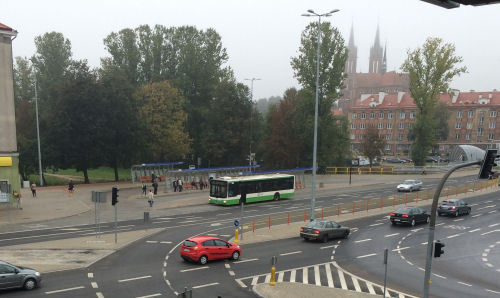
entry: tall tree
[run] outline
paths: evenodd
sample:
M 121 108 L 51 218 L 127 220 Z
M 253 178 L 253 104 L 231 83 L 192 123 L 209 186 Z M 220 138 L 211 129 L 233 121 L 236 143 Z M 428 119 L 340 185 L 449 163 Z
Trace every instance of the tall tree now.
M 130 82 L 137 84 L 140 76 L 139 71 L 139 64 L 141 60 L 137 39 L 137 35 L 134 30 L 126 28 L 121 30 L 117 33 L 114 32 L 108 35 L 104 40 L 104 44 L 106 48 L 111 55 L 111 60 L 103 60 L 103 62 L 110 62 L 113 66 L 118 67 L 125 72 Z
M 383 155 L 384 149 L 386 143 L 383 137 L 379 133 L 378 129 L 373 125 L 369 125 L 366 130 L 366 132 L 362 141 L 362 147 L 363 153 L 369 160 L 371 167 L 373 163 L 373 161 L 376 157 L 380 157 Z
M 164 82 L 152 83 L 144 85 L 138 89 L 134 95 L 139 111 L 139 120 L 143 125 L 144 132 L 142 132 L 144 141 L 141 145 L 146 154 L 145 158 L 149 158 L 155 161 L 169 161 L 182 159 L 189 150 L 190 140 L 189 136 L 185 129 L 186 118 L 186 114 L 183 109 L 184 99 L 180 94 L 178 89 L 172 87 L 169 82 Z
M 412 158 L 416 166 L 423 166 L 430 149 L 435 144 L 436 136 L 436 128 L 438 124 L 434 116 L 439 94 L 445 92 L 449 92 L 449 83 L 457 76 L 467 71 L 465 66 L 459 66 L 463 61 L 462 57 L 455 55 L 455 45 L 448 43 L 443 43 L 443 40 L 439 38 L 428 38 L 422 47 L 408 52 L 408 56 L 401 67 L 402 70 L 409 73 L 410 81 L 410 91 L 418 110 L 414 130 L 415 140 L 412 146 Z
M 337 28 L 331 26 L 330 22 L 323 22 L 320 27 L 321 29 L 320 62 L 319 73 L 319 98 L 324 99 L 333 100 L 334 101 L 340 97 L 340 91 L 343 87 L 345 62 L 347 58 L 347 49 L 344 44 L 346 44 L 341 34 Z M 294 71 L 295 76 L 303 87 L 314 91 L 316 86 L 317 60 L 318 22 L 312 22 L 306 27 L 301 36 L 301 45 L 299 49 L 299 55 L 291 59 L 291 65 Z

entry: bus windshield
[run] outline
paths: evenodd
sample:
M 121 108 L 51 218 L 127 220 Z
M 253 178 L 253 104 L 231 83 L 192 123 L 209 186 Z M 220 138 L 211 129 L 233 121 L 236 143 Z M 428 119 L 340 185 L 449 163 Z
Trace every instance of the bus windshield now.
M 220 198 L 226 198 L 227 196 L 227 183 L 226 181 L 222 181 L 212 180 L 210 184 L 210 195 L 211 197 Z

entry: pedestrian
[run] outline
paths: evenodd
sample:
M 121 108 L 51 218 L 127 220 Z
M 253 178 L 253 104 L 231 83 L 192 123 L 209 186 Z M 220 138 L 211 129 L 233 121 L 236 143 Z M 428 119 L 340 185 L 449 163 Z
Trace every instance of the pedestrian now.
M 152 185 L 154 189 L 154 195 L 157 195 L 158 186 L 158 182 L 156 181 L 154 181 Z
M 71 193 L 73 193 L 74 189 L 74 185 L 71 179 L 68 184 L 68 191 Z
M 32 196 L 36 198 L 37 197 L 36 192 L 36 184 L 34 183 L 32 183 L 30 187 L 32 194 Z
M 154 195 L 151 189 L 150 188 L 148 195 L 147 193 L 148 202 L 150 207 L 153 207 L 154 199 Z
M 192 189 L 197 189 L 197 186 L 195 180 L 194 182 L 194 178 L 191 183 Z
M 179 193 L 180 192 L 182 192 L 183 188 L 183 183 L 181 179 L 179 178 L 177 182 L 178 184 Z
M 154 183 L 156 177 L 155 176 L 154 172 L 152 172 L 151 175 L 151 183 Z
M 23 209 L 21 205 L 21 200 L 22 196 L 21 193 L 14 190 L 13 192 L 13 196 L 15 200 L 15 201 L 17 204 L 17 208 L 22 210 Z
M 142 191 L 142 195 L 146 196 L 147 192 L 147 187 L 145 183 L 143 182 L 141 186 Z
M 173 182 L 173 186 L 174 192 L 177 192 L 178 186 L 178 182 L 176 177 Z

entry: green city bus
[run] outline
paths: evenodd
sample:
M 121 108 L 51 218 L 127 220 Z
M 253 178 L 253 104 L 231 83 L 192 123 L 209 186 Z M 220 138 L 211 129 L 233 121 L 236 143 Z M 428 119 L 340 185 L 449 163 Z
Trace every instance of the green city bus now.
M 224 205 L 235 205 L 240 204 L 240 199 L 247 203 L 271 200 L 278 200 L 282 198 L 290 198 L 294 195 L 295 185 L 295 176 L 283 174 L 267 174 L 265 175 L 239 176 L 237 177 L 221 177 L 211 180 L 210 185 L 210 196 L 209 201 L 211 204 Z

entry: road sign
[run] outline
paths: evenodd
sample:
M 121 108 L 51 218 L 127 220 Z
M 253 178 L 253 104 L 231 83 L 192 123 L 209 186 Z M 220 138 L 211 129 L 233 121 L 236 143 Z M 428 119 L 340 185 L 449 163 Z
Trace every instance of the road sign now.
M 239 226 L 239 221 L 238 220 L 234 220 L 234 226 L 237 227 Z

